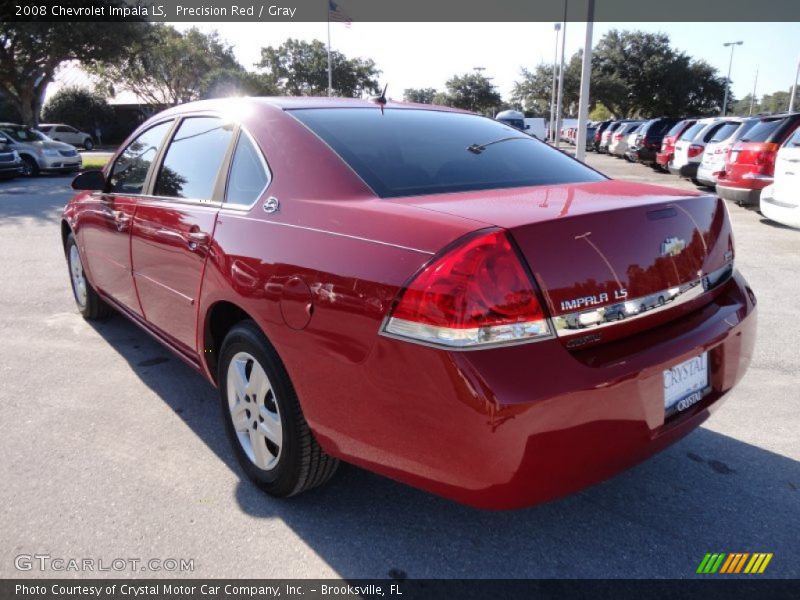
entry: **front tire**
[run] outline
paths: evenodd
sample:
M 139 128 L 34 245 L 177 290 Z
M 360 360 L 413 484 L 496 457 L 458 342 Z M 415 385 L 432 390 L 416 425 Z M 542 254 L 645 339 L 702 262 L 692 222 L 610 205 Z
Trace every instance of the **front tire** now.
M 88 138 L 84 141 L 83 146 L 85 150 L 90 151 L 94 148 L 94 144 L 92 140 Z
M 324 452 L 314 437 L 304 417 L 292 383 L 275 350 L 253 321 L 245 321 L 232 328 L 224 340 L 221 348 L 218 377 L 221 410 L 226 431 L 239 463 L 250 479 L 260 488 L 273 496 L 286 497 L 295 495 L 322 484 L 332 477 L 340 462 Z
M 113 314 L 113 310 L 97 293 L 91 285 L 85 275 L 79 250 L 74 235 L 70 232 L 66 244 L 66 253 L 73 295 L 79 311 L 85 319 L 90 320 L 104 319 Z

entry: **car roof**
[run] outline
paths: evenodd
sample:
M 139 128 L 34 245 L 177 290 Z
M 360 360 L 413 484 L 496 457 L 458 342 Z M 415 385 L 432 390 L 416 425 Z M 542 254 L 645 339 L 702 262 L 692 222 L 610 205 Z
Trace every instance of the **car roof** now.
M 188 103 L 167 109 L 163 114 L 180 114 L 186 112 L 207 110 L 225 112 L 230 111 L 232 101 L 254 105 L 268 106 L 282 110 L 325 108 L 370 108 L 380 110 L 381 104 L 368 99 L 352 98 L 338 98 L 306 96 L 298 97 L 282 96 L 280 97 L 244 97 L 203 100 Z M 389 99 L 383 106 L 384 109 L 414 109 L 447 112 L 472 113 L 461 109 L 438 105 L 410 103 L 397 101 Z

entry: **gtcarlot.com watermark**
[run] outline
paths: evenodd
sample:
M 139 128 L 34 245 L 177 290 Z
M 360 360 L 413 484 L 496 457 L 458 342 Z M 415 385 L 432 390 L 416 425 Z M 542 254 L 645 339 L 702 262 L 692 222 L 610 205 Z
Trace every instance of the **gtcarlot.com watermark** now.
M 68 557 L 54 556 L 47 554 L 20 554 L 15 557 L 14 562 L 15 568 L 20 571 L 59 572 L 194 572 L 194 559 L 180 558 L 112 558 Z

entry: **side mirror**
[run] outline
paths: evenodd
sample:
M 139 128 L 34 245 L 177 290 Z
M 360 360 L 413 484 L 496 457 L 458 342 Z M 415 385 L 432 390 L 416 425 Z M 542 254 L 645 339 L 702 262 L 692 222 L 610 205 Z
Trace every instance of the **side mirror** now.
M 89 190 L 102 191 L 105 186 L 105 178 L 101 170 L 88 170 L 81 173 L 74 178 L 70 186 L 75 190 Z

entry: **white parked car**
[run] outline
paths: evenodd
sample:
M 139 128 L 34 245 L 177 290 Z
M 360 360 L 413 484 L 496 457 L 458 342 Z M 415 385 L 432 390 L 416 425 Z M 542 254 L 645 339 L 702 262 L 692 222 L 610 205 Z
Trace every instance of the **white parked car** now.
M 705 147 L 723 123 L 719 117 L 699 119 L 695 124 L 687 129 L 675 143 L 673 159 L 668 166 L 670 173 L 685 178 L 695 180 Z
M 712 188 L 716 186 L 718 176 L 724 170 L 726 155 L 735 142 L 754 125 L 759 122 L 759 118 L 739 118 L 727 117 L 722 124 L 715 132 L 703 151 L 702 159 L 697 171 L 696 178 L 699 183 Z
M 91 150 L 94 146 L 94 141 L 91 135 L 85 132 L 80 131 L 75 128 L 65 124 L 40 124 L 37 129 L 53 140 L 64 142 L 78 147 L 82 147 L 87 150 Z
M 800 228 L 800 127 L 787 140 L 779 150 L 776 158 L 773 183 L 762 190 L 760 198 L 760 211 L 766 218 L 791 227 Z
M 643 124 L 643 122 L 638 122 L 634 122 L 626 123 L 612 134 L 608 149 L 609 154 L 623 158 L 629 147 L 629 138 L 633 133 L 634 139 L 638 130 Z

